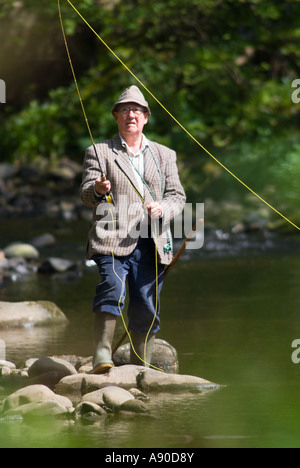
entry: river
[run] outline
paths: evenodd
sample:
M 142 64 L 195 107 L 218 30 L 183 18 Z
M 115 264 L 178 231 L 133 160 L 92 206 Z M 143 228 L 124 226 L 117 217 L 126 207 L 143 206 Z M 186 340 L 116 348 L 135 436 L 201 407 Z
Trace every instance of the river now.
M 159 337 L 169 341 L 178 350 L 181 373 L 196 375 L 223 385 L 220 390 L 184 398 L 152 398 L 150 416 L 137 416 L 129 419 L 121 416 L 110 416 L 98 424 L 86 425 L 72 421 L 37 422 L 30 424 L 18 420 L 0 421 L 0 447 L 175 448 L 234 447 L 300 447 L 300 366 L 292 362 L 292 342 L 300 337 L 300 320 L 299 316 L 300 252 L 299 244 L 278 238 L 272 239 L 275 249 L 257 248 L 271 241 L 269 237 L 262 239 L 255 238 L 243 249 L 237 252 L 228 244 L 228 250 L 215 246 L 197 253 L 193 251 L 180 262 L 166 280 L 162 297 L 162 330 Z M 83 268 L 81 276 L 76 278 L 56 278 L 34 275 L 8 282 L 0 290 L 0 301 L 49 300 L 60 306 L 71 322 L 65 327 L 1 331 L 0 338 L 6 341 L 7 360 L 19 363 L 30 357 L 69 354 L 88 356 L 93 352 L 91 302 L 98 279 L 98 272 L 93 268 Z M 16 239 L 16 232 L 21 233 L 24 242 L 45 229 L 55 232 L 57 243 L 54 250 L 42 252 L 44 256 L 55 253 L 83 260 L 87 226 L 66 225 L 54 221 L 42 226 L 38 221 L 32 221 L 21 230 L 21 222 L 7 222 L 1 229 L 1 244 Z M 123 334 L 121 321 L 117 327 L 116 340 Z

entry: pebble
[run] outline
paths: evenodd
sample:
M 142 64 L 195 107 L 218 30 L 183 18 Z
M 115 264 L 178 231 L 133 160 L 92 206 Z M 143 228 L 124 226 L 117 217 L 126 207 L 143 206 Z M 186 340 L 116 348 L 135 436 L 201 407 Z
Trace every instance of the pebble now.
M 14 363 L 4 360 L 0 360 L 0 368 L 2 367 L 6 367 L 12 369 L 16 369 L 16 365 Z
M 81 269 L 84 265 L 84 262 L 76 262 L 63 258 L 49 257 L 41 262 L 39 261 L 40 253 L 33 245 L 21 243 L 15 243 L 4 248 L 4 250 L 0 250 L 0 277 L 8 278 L 14 282 L 23 277 L 37 273 L 50 275 L 57 280 L 64 280 L 68 275 L 68 280 L 72 280 L 76 281 L 81 275 Z
M 51 234 L 49 233 L 45 233 L 41 235 L 34 238 L 30 241 L 30 244 L 34 246 L 36 249 L 40 249 L 53 246 L 54 244 L 55 246 L 56 241 L 55 237 Z
M 26 260 L 38 260 L 40 255 L 38 250 L 36 248 L 29 244 L 21 243 L 13 243 L 6 247 L 4 250 L 5 257 L 8 259 L 13 258 L 22 258 Z
M 24 328 L 30 328 L 35 326 L 61 324 L 67 324 L 68 320 L 61 310 L 54 303 L 47 301 L 27 301 L 25 302 L 16 303 L 8 302 L 0 302 L 0 329 L 4 328 L 9 329 L 26 327 Z
M 76 412 L 80 414 L 82 416 L 88 413 L 93 412 L 101 416 L 105 415 L 107 414 L 105 410 L 99 405 L 98 405 L 95 403 L 87 401 L 82 401 L 76 408 Z
M 123 389 L 119 387 L 107 387 L 103 389 L 103 400 L 105 405 L 110 409 L 115 412 L 118 411 L 123 404 L 131 400 L 134 400 L 134 396 L 129 393 L 128 391 Z
M 142 401 L 136 400 L 129 400 L 122 404 L 118 409 L 120 411 L 127 411 L 135 413 L 145 413 L 149 412 L 149 410 L 147 406 Z
M 145 402 L 149 401 L 150 399 L 147 395 L 138 389 L 134 388 L 133 388 L 129 390 L 129 393 L 131 393 L 137 401 L 138 400 Z
M 65 259 L 57 258 L 49 258 L 43 262 L 40 266 L 38 271 L 40 272 L 38 273 L 63 273 L 67 271 L 76 269 L 78 265 L 74 262 Z
M 13 370 L 8 367 L 3 366 L 3 367 L 0 368 L 0 375 L 3 377 L 11 375 L 12 371 Z

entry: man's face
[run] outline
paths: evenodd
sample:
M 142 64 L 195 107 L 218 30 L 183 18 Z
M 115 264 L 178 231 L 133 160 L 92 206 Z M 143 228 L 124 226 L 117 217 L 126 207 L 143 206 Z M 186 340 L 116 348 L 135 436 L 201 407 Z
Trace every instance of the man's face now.
M 118 110 L 114 114 L 114 116 L 118 126 L 119 132 L 123 137 L 135 135 L 139 135 L 143 133 L 144 126 L 148 123 L 148 114 L 144 112 L 144 109 L 140 106 L 134 103 L 127 103 L 119 106 Z

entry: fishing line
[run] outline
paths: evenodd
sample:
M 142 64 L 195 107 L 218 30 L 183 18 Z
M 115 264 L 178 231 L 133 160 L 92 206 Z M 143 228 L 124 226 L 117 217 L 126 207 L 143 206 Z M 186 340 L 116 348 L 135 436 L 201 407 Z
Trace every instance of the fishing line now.
M 122 284 L 122 291 L 118 303 L 119 312 L 133 351 L 136 356 L 146 365 L 162 372 L 164 372 L 163 370 L 152 365 L 146 362 L 146 355 L 148 339 L 158 314 L 158 253 L 156 241 L 157 241 L 157 236 L 156 223 L 155 226 L 155 237 L 154 241 L 155 247 L 156 282 L 156 304 L 154 318 L 145 339 L 144 359 L 138 355 L 133 344 L 132 339 L 122 312 L 121 303 L 124 299 L 123 290 L 124 292 L 124 281 L 120 278 L 115 269 L 115 256 L 112 243 L 113 236 L 111 236 L 111 250 L 113 262 L 113 272 Z M 88 119 L 78 83 L 69 48 L 67 41 L 61 10 L 60 0 L 58 0 L 58 8 L 61 28 L 68 57 L 74 81 L 84 117 L 92 143 L 99 165 L 101 175 L 105 180 L 105 176 L 102 170 L 100 161 L 96 146 Z M 146 208 L 148 207 L 144 199 L 129 178 L 116 166 L 116 168 L 122 176 L 126 178 Z M 112 217 L 113 225 L 113 232 L 115 232 L 115 221 L 111 206 L 113 204 L 111 196 L 108 197 L 108 205 L 110 213 Z M 110 161 L 108 156 L 104 153 L 100 151 L 100 154 L 106 158 L 106 160 Z
M 119 311 L 124 327 L 129 339 L 132 349 L 137 358 L 142 361 L 144 365 L 152 368 L 164 373 L 164 370 L 157 367 L 147 362 L 147 346 L 150 334 L 156 319 L 158 312 L 158 291 L 159 287 L 158 282 L 158 253 L 155 241 L 155 259 L 156 281 L 156 298 L 155 313 L 151 324 L 145 340 L 144 354 L 144 358 L 138 355 L 133 344 L 133 342 L 124 317 L 121 304 L 125 302 L 125 297 L 123 293 L 125 288 L 124 281 L 120 277 L 116 271 L 115 266 L 115 257 L 112 244 L 112 236 L 111 239 L 111 248 L 113 263 L 113 271 L 115 275 L 121 283 L 122 287 L 122 291 L 119 300 L 118 305 Z M 112 217 L 113 227 L 113 232 L 114 228 L 115 220 L 111 208 L 109 208 Z M 155 229 L 155 239 L 157 239 L 157 230 L 156 223 L 154 223 Z
M 155 249 L 155 255 L 156 283 L 156 297 L 155 312 L 152 323 L 146 336 L 145 342 L 144 353 L 144 363 L 147 359 L 147 353 L 146 355 L 147 349 L 147 345 L 151 331 L 152 330 L 157 316 L 158 308 L 158 292 L 159 288 L 158 279 L 159 274 L 158 271 L 158 255 L 157 246 Z M 154 222 L 155 239 L 157 239 L 157 224 L 158 223 Z M 147 364 L 152 368 L 153 368 L 162 372 L 164 372 L 163 370 L 151 365 L 151 362 Z M 156 247 L 156 243 L 155 241 L 155 245 Z
M 221 167 L 238 182 L 247 190 L 278 215 L 298 230 L 300 231 L 300 227 L 293 222 L 256 192 L 235 174 L 228 168 L 198 141 L 173 115 L 146 86 L 121 59 L 110 47 L 103 39 L 93 28 L 72 3 L 70 0 L 67 0 L 69 4 L 77 14 L 82 20 L 102 43 L 108 50 L 121 64 L 128 72 L 148 93 L 162 108 L 174 121 L 187 135 Z
M 67 41 L 62 15 L 61 9 L 60 0 L 58 0 L 58 8 L 61 27 L 66 50 L 67 52 L 68 58 L 76 88 L 77 93 L 81 106 L 84 117 L 92 143 L 99 165 L 100 171 L 102 175 L 104 174 L 102 170 L 100 162 L 98 153 L 89 122 L 81 94 L 78 83 L 69 48 Z M 131 185 L 133 189 L 144 205 L 147 206 L 146 202 L 132 182 L 127 176 L 127 179 Z M 105 153 L 100 151 L 100 153 L 106 160 L 110 162 L 109 157 Z M 116 168 L 119 172 L 124 178 L 125 175 L 117 165 Z

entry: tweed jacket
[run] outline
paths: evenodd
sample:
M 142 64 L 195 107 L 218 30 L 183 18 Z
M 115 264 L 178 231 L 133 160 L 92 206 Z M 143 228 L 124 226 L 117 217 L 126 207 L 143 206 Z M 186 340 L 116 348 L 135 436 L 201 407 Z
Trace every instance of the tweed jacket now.
M 82 201 L 89 207 L 93 208 L 93 219 L 88 241 L 87 257 L 92 258 L 97 254 L 105 255 L 126 256 L 132 253 L 136 247 L 140 236 L 148 237 L 148 227 L 145 231 L 145 219 L 149 220 L 145 206 L 137 192 L 136 174 L 125 149 L 122 145 L 119 135 L 96 145 L 97 151 L 101 166 L 101 171 L 95 152 L 93 146 L 87 149 L 85 157 L 82 185 L 80 189 Z M 144 155 L 145 167 L 144 179 L 146 183 L 144 193 L 144 200 L 146 204 L 156 201 L 160 203 L 163 209 L 163 218 L 155 221 L 151 220 L 152 228 L 152 236 L 157 246 L 159 262 L 164 265 L 170 264 L 173 258 L 172 245 L 172 237 L 170 229 L 170 222 L 183 210 L 186 200 L 185 192 L 180 182 L 176 160 L 176 153 L 164 146 L 148 141 L 149 145 Z M 108 204 L 106 200 L 96 196 L 95 189 L 95 182 L 101 175 L 102 169 L 107 179 L 111 182 L 115 205 Z

